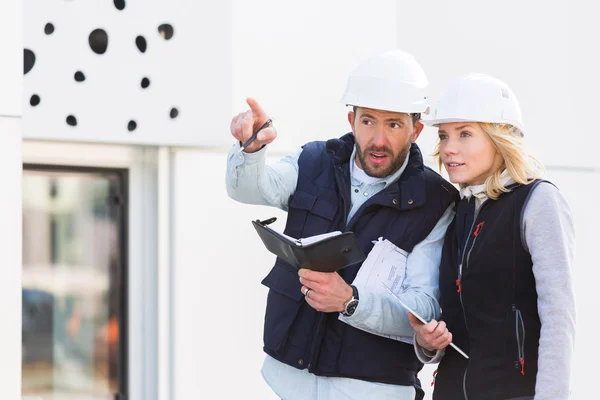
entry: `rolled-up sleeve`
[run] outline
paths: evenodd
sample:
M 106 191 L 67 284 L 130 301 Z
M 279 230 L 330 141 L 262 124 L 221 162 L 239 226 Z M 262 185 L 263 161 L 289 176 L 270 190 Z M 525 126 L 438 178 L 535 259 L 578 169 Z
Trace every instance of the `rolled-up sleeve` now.
M 412 309 L 426 320 L 439 319 L 440 314 L 438 281 L 442 247 L 447 228 L 454 216 L 454 205 L 450 205 L 447 209 L 434 228 L 424 240 L 415 246 L 413 250 L 407 257 L 406 276 L 402 286 L 404 291 L 400 295 L 401 299 Z M 406 341 L 412 342 L 414 331 L 408 320 L 408 313 L 394 297 L 384 292 L 357 286 L 360 301 L 355 313 L 350 317 L 340 317 L 343 321 L 361 330 L 380 335 L 406 338 Z

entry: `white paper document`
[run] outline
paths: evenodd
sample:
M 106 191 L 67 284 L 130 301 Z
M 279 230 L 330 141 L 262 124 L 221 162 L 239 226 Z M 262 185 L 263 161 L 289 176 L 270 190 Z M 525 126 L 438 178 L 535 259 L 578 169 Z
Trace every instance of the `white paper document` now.
M 402 285 L 406 276 L 406 267 L 408 252 L 401 249 L 388 240 L 381 240 L 381 237 L 375 244 L 362 265 L 353 283 L 382 293 L 388 293 L 382 286 L 383 283 L 398 295 L 402 290 Z
M 387 287 L 396 294 L 399 295 L 404 291 L 404 283 L 406 276 L 406 269 L 408 252 L 398 247 L 388 240 L 383 240 L 379 238 L 363 263 L 353 283 L 358 287 L 368 288 L 372 292 L 386 296 L 390 296 Z M 371 333 L 411 344 L 413 343 L 413 336 L 407 337 L 403 336 L 385 335 L 374 332 L 369 332 Z

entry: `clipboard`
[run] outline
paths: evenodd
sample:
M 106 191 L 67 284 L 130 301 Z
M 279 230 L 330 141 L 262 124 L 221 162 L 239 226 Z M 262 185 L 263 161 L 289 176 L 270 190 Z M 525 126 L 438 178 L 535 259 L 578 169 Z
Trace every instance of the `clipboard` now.
M 277 218 L 272 218 L 263 221 L 257 220 L 251 222 L 268 251 L 274 254 L 297 269 L 305 268 L 321 272 L 333 272 L 350 265 L 364 261 L 365 256 L 357 241 L 353 232 L 333 232 L 306 238 L 296 239 L 271 229 L 267 225 L 274 222 Z

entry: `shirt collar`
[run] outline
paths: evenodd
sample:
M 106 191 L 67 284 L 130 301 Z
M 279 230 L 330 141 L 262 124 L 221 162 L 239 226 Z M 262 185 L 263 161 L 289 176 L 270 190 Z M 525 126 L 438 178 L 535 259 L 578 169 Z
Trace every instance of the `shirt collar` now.
M 483 184 L 475 185 L 468 186 L 460 189 L 460 194 L 461 198 L 469 198 L 472 196 L 479 199 L 488 199 L 486 189 L 486 185 L 484 182 Z M 507 170 L 504 170 L 500 176 L 500 180 L 503 186 L 507 186 L 509 184 L 514 182 L 510 176 Z

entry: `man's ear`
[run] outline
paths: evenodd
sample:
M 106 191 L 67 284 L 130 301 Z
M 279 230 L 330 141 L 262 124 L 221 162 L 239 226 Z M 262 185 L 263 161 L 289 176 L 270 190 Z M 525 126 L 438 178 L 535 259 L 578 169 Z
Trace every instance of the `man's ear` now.
M 355 133 L 354 126 L 355 118 L 355 114 L 353 111 L 349 111 L 348 114 L 348 121 L 350 124 L 353 134 Z
M 414 123 L 414 132 L 412 140 L 413 143 L 417 140 L 424 127 L 424 125 L 419 121 L 418 121 Z

